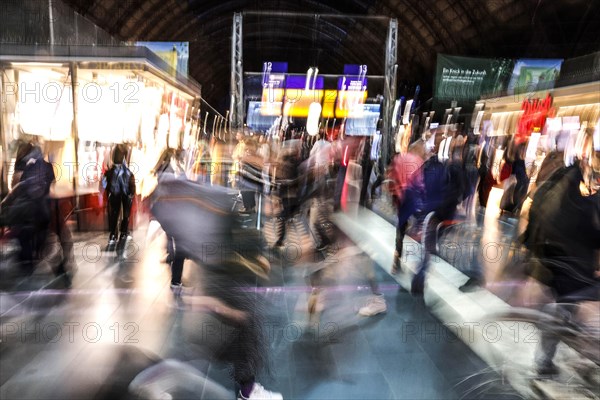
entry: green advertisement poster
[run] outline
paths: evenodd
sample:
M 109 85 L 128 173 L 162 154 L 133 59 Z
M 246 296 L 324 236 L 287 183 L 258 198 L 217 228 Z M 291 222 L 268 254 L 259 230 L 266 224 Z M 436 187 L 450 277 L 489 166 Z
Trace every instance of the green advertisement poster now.
M 497 59 L 463 57 L 438 54 L 435 80 L 434 85 L 434 102 L 440 105 L 456 101 L 459 106 L 472 107 L 474 102 L 482 97 L 488 97 L 501 96 L 505 91 L 513 69 L 513 63 L 511 59 L 495 58 Z

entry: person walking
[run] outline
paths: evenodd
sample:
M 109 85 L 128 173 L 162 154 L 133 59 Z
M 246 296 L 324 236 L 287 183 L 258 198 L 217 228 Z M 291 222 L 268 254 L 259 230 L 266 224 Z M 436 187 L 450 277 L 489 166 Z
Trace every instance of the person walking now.
M 161 155 L 156 165 L 153 170 L 158 184 L 171 180 L 188 180 L 181 165 L 181 150 L 170 149 L 166 149 Z M 167 235 L 167 256 L 166 263 L 170 265 L 171 271 L 171 282 L 170 287 L 175 296 L 181 296 L 183 289 L 182 278 L 183 272 L 183 268 L 186 257 L 185 253 L 178 245 L 175 238 L 171 235 Z
M 39 259 L 44 248 L 49 231 L 51 215 L 49 195 L 51 186 L 55 181 L 55 175 L 52 165 L 44 160 L 41 147 L 30 143 L 22 144 L 17 152 L 17 159 L 15 165 L 15 173 L 12 190 L 2 202 L 0 208 L 3 212 L 2 223 L 10 226 L 19 242 L 20 246 L 21 271 L 27 275 L 33 274 L 35 267 L 35 262 Z
M 102 187 L 106 191 L 108 199 L 108 206 L 109 238 L 107 251 L 112 251 L 124 248 L 125 242 L 129 233 L 129 220 L 135 194 L 136 194 L 136 187 L 134 175 L 128 167 L 126 160 L 128 152 L 126 145 L 122 144 L 118 144 L 113 151 L 112 160 L 113 165 L 104 173 L 102 181 Z M 118 222 L 120 214 L 122 214 L 121 223 L 118 227 Z
M 418 141 L 410 147 L 406 154 L 397 154 L 393 160 L 388 170 L 388 177 L 391 183 L 390 190 L 394 204 L 396 208 L 398 219 L 396 229 L 395 250 L 391 272 L 393 275 L 398 274 L 401 270 L 401 260 L 403 249 L 403 240 L 408 227 L 409 218 L 421 209 L 421 203 L 424 195 L 423 172 L 423 159 L 425 144 L 423 141 Z
M 279 247 L 283 245 L 286 234 L 286 225 L 296 212 L 299 205 L 298 191 L 299 192 L 299 184 L 300 150 L 296 141 L 288 141 L 280 151 L 277 165 L 276 182 L 278 190 L 277 195 L 281 204 L 280 208 L 280 212 L 277 218 L 278 234 L 274 247 Z
M 425 215 L 422 231 L 422 255 L 420 265 L 411 283 L 411 292 L 414 296 L 423 294 L 426 274 L 431 254 L 436 251 L 436 233 L 438 225 L 443 221 L 450 220 L 454 217 L 457 207 L 463 197 L 464 185 L 461 161 L 464 142 L 460 136 L 454 139 L 455 143 L 449 152 L 450 160 L 447 164 L 440 162 L 436 151 L 423 165 L 423 171 L 425 191 L 425 200 L 423 204 L 422 215 Z
M 250 400 L 261 399 L 282 400 L 282 394 L 267 390 L 256 381 L 260 371 L 268 372 L 269 344 L 265 329 L 265 304 L 255 289 L 264 279 L 268 279 L 270 264 L 262 254 L 262 242 L 258 236 L 241 227 L 241 222 L 232 210 L 234 201 L 226 188 L 199 184 L 184 179 L 161 179 L 153 193 L 151 212 L 168 236 L 175 238 L 176 247 L 198 267 L 202 277 L 197 288 L 202 295 L 189 299 L 190 304 L 201 304 L 211 310 L 222 324 L 222 330 L 211 349 L 216 359 L 229 365 L 231 376 L 238 387 L 238 399 Z M 200 340 L 204 341 L 206 336 L 200 334 Z
M 575 317 L 577 304 L 586 301 L 598 302 L 600 291 L 600 275 L 597 264 L 597 253 L 600 248 L 600 194 L 598 190 L 600 186 L 600 157 L 596 156 L 595 166 L 588 164 L 589 158 L 583 157 L 572 165 L 558 169 L 535 193 L 529 214 L 529 222 L 522 240 L 533 256 L 532 265 L 537 265 L 539 270 L 533 270 L 530 274 L 550 288 L 556 301 L 545 306 L 544 311 L 568 323 Z M 558 374 L 558 369 L 553 361 L 559 341 L 558 335 L 551 331 L 542 331 L 535 357 L 537 373 L 541 376 L 552 376 Z

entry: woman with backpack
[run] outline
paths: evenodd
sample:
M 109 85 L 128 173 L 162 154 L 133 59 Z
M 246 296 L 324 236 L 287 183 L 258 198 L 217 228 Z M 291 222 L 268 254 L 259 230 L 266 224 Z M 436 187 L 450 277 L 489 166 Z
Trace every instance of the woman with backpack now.
M 126 159 L 128 150 L 125 144 L 118 144 L 113 151 L 112 160 L 113 165 L 105 172 L 102 181 L 102 185 L 107 194 L 108 200 L 108 204 L 109 240 L 107 250 L 112 252 L 116 249 L 118 233 L 120 233 L 119 242 L 119 247 L 123 246 L 128 235 L 129 227 L 129 219 L 134 197 L 136 193 L 136 187 L 134 175 L 127 166 Z M 117 230 L 118 220 L 122 210 L 122 218 L 119 230 Z

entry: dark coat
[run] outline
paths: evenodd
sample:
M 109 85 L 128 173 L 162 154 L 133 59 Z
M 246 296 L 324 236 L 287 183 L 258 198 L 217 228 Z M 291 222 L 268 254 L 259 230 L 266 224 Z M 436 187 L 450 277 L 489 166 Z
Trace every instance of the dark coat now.
M 581 195 L 579 187 L 582 177 L 580 168 L 576 165 L 558 170 L 553 176 L 536 191 L 529 215 L 529 222 L 524 237 L 526 245 L 552 275 L 548 283 L 559 296 L 570 294 L 594 284 L 595 260 L 595 251 L 600 249 L 600 193 L 585 197 Z
M 2 216 L 3 224 L 15 226 L 32 226 L 42 229 L 46 228 L 50 221 L 50 213 L 49 194 L 50 188 L 55 179 L 55 175 L 52 165 L 44 160 L 40 148 L 34 147 L 31 152 L 22 159 L 22 174 L 19 181 L 2 203 Z

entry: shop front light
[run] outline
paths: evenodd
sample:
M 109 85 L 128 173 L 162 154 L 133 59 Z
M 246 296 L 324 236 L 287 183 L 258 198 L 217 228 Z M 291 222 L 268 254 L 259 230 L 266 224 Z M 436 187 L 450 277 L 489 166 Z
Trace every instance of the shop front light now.
M 45 84 L 51 81 L 61 81 L 66 78 L 66 74 L 50 69 L 31 69 L 26 71 L 26 73 L 31 74 L 32 78 L 37 80 L 41 84 Z
M 22 67 L 28 68 L 32 67 L 47 68 L 58 68 L 63 67 L 63 63 L 52 63 L 32 62 L 11 62 L 11 66 L 17 68 L 24 68 Z

